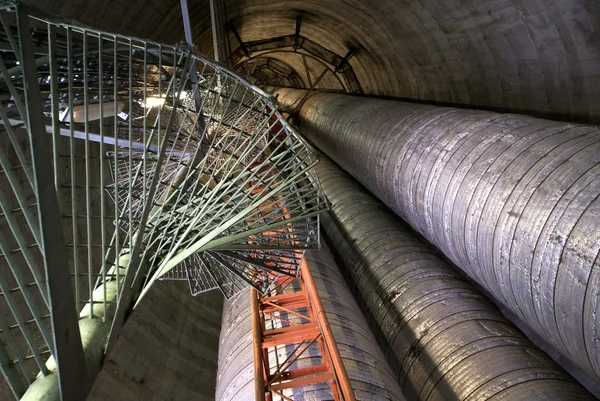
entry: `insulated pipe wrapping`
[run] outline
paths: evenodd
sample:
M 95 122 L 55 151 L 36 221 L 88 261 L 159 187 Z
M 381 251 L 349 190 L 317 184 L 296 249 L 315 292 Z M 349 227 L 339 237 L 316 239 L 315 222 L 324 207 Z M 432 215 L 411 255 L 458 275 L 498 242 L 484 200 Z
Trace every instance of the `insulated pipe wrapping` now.
M 357 304 L 345 283 L 330 253 L 326 250 L 319 251 L 306 251 L 305 256 L 342 358 L 357 400 L 374 401 L 400 401 L 404 400 L 399 387 Z M 225 303 L 220 343 L 216 395 L 216 401 L 250 400 L 254 399 L 254 377 L 250 299 L 248 291 L 244 291 Z M 294 399 L 313 400 L 325 400 L 332 399 L 330 386 L 327 382 L 314 385 L 302 387 L 302 394 L 296 394 Z M 313 352 L 300 357 L 296 367 L 301 368 L 322 363 Z M 288 349 L 282 345 L 278 351 L 280 362 L 286 359 Z M 294 319 L 289 314 L 285 319 Z M 275 355 L 269 355 L 273 362 Z
M 321 161 L 315 168 L 325 194 L 332 204 L 332 210 L 321 218 L 327 236 L 354 284 L 371 325 L 407 399 L 412 400 L 573 400 L 594 399 L 591 395 L 531 342 L 516 328 L 481 294 L 444 260 L 436 249 L 422 241 L 380 203 L 326 158 L 321 157 Z
M 254 384 L 254 357 L 253 353 L 252 316 L 250 305 L 250 293 L 249 288 L 242 291 L 230 299 L 224 301 L 223 315 L 220 336 L 215 401 L 254 400 L 255 389 Z
M 525 116 L 430 106 L 336 94 L 318 93 L 308 97 L 301 106 L 298 117 L 299 130 L 440 250 L 459 267 L 566 357 L 598 381 L 600 373 L 600 128 L 542 120 Z M 279 101 L 285 105 L 298 105 L 305 91 L 278 89 Z

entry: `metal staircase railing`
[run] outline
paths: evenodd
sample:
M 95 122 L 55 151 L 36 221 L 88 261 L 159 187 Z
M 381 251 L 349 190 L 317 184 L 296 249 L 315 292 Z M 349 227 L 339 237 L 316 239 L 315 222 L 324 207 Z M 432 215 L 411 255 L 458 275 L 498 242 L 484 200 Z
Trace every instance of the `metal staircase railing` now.
M 17 2 L 0 2 L 0 166 L 0 267 L 0 368 L 14 396 L 35 399 L 35 391 L 57 391 L 63 399 L 83 399 L 97 373 L 105 346 L 113 343 L 129 313 L 157 279 L 188 279 L 192 295 L 218 287 L 228 297 L 248 284 L 265 293 L 280 276 L 296 276 L 299 262 L 296 251 L 319 246 L 318 213 L 327 207 L 319 185 L 308 170 L 318 161 L 307 145 L 281 117 L 267 95 L 223 67 L 194 52 L 188 45 L 170 46 L 94 30 L 50 18 Z

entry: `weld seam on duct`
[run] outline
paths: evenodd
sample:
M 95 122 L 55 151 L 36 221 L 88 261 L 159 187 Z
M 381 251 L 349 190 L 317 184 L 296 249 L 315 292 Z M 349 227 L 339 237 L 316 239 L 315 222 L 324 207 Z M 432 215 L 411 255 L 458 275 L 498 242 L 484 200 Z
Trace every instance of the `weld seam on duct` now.
M 326 249 L 319 251 L 307 251 L 305 256 L 342 357 L 353 389 L 358 400 L 371 401 L 401 401 L 405 399 L 361 311 L 348 288 L 331 255 Z M 216 401 L 245 401 L 254 399 L 254 375 L 250 299 L 248 291 L 243 291 L 225 303 L 220 342 L 216 392 Z M 321 383 L 311 386 L 304 386 L 302 394 L 295 394 L 295 399 L 310 400 L 332 400 L 329 383 Z M 307 354 L 299 358 L 298 367 L 307 367 L 321 362 L 312 355 Z M 286 349 L 280 348 L 280 360 L 287 358 Z M 289 320 L 295 318 L 288 315 Z M 275 356 L 271 352 L 270 359 Z
M 600 381 L 600 139 L 599 127 L 563 123 L 516 115 L 430 106 L 336 94 L 315 93 L 305 101 L 298 115 L 298 128 L 302 133 L 441 251 L 468 275 L 573 363 Z M 304 92 L 299 90 L 277 89 L 281 104 L 293 104 Z
M 592 399 L 591 395 L 530 341 L 515 327 L 481 294 L 443 259 L 435 248 L 423 242 L 383 206 L 324 156 L 315 168 L 325 194 L 332 204 L 332 210 L 321 217 L 325 233 L 353 283 L 368 319 L 407 399 L 412 400 L 561 400 Z

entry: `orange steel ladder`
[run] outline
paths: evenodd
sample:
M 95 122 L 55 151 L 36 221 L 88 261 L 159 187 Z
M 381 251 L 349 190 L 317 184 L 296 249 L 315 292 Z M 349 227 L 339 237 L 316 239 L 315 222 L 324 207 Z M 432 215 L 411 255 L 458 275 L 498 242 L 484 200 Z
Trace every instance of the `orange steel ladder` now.
M 252 314 L 256 401 L 266 401 L 293 400 L 289 392 L 314 383 L 329 382 L 334 400 L 352 401 L 356 400 L 329 324 L 310 272 L 305 260 L 302 260 L 298 277 L 282 277 L 278 279 L 270 292 L 266 295 L 262 295 L 254 289 L 250 290 Z M 320 363 L 299 368 L 297 363 L 304 354 L 306 358 L 310 352 L 311 361 L 316 358 Z

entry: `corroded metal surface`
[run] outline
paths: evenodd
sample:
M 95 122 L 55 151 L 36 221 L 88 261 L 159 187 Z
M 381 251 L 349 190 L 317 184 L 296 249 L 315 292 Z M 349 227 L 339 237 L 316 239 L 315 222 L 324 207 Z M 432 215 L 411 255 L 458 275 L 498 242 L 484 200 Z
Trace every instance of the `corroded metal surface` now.
M 437 250 L 419 239 L 408 226 L 402 223 L 381 204 L 331 162 L 322 158 L 316 170 L 326 195 L 332 203 L 332 211 L 322 217 L 325 232 L 355 285 L 372 327 L 378 334 L 378 341 L 398 379 L 406 398 L 410 400 L 501 400 L 561 400 L 592 399 L 590 395 L 508 321 L 501 314 L 494 306 L 443 259 Z

